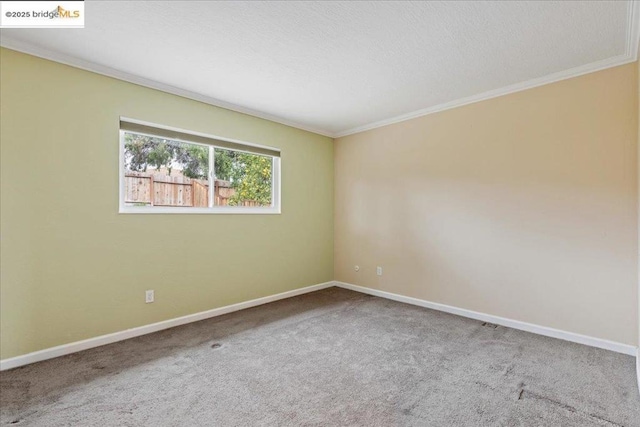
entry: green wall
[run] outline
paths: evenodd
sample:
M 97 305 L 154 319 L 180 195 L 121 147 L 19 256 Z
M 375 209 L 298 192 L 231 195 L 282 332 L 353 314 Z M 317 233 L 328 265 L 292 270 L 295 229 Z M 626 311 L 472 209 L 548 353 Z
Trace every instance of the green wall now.
M 330 138 L 8 50 L 0 50 L 1 153 L 1 359 L 59 345 L 332 280 L 333 274 L 333 144 Z M 120 116 L 282 148 L 282 215 L 118 215 L 118 133 Z M 144 304 L 145 289 L 155 289 L 156 303 Z

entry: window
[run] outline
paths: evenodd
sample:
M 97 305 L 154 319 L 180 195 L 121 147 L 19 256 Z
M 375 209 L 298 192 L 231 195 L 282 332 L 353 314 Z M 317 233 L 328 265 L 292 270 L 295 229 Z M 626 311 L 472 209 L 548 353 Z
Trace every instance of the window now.
M 280 151 L 274 148 L 239 142 L 191 132 L 151 125 L 134 120 L 121 118 L 120 123 L 120 213 L 280 213 Z

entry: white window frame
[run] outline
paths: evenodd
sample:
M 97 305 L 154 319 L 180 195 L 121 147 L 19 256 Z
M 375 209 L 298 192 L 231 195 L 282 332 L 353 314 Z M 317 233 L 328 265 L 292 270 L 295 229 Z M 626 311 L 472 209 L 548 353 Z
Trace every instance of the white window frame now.
M 199 207 L 166 207 L 144 206 L 125 206 L 124 198 L 125 194 L 125 130 L 119 129 L 119 213 L 124 214 L 281 214 L 281 157 L 266 156 L 272 158 L 272 206 L 258 207 L 223 206 Z M 261 148 L 276 151 L 281 149 L 212 135 L 165 126 L 129 118 L 121 117 L 120 120 L 152 127 L 189 134 L 214 140 L 225 141 L 246 146 L 246 152 L 252 154 L 251 147 Z M 209 169 L 210 195 L 215 177 L 213 168 Z M 174 139 L 179 142 L 199 145 L 203 144 L 186 139 Z M 163 136 L 155 135 L 148 133 L 141 133 L 148 136 L 163 138 Z M 230 148 L 218 147 L 213 142 L 209 147 L 225 149 Z M 215 159 L 209 158 L 211 164 Z

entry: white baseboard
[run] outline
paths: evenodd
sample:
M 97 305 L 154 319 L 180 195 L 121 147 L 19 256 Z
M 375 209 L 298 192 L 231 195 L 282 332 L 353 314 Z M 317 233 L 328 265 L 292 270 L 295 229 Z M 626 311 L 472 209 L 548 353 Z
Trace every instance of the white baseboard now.
M 205 311 L 159 322 L 126 330 L 66 344 L 6 359 L 0 361 L 0 371 L 6 370 L 49 359 L 113 343 L 135 337 L 182 325 L 218 316 L 288 298 L 335 286 L 333 281 L 310 286 L 252 300 Z
M 445 312 L 473 319 L 496 324 L 541 335 L 560 339 L 629 355 L 635 356 L 638 350 L 635 346 L 625 344 L 588 336 L 515 320 L 473 311 L 443 304 L 428 301 L 347 283 L 336 281 L 335 286 L 400 302 Z
M 635 356 L 637 360 L 638 385 L 640 390 L 640 349 L 633 346 L 528 323 L 446 305 L 342 282 L 332 281 L 235 304 L 163 321 L 50 348 L 7 359 L 0 360 L 0 371 L 6 370 L 105 345 L 147 334 L 253 307 L 335 286 L 392 300 L 432 309 L 542 335 Z

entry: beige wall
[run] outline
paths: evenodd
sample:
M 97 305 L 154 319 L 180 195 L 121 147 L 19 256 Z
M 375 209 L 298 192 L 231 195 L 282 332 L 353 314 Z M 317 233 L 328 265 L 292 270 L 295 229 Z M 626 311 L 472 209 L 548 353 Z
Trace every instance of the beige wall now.
M 638 342 L 638 292 L 637 137 L 638 117 L 636 64 L 630 64 L 337 139 L 335 143 L 335 276 L 336 280 L 632 345 Z M 385 269 L 381 278 L 374 273 L 377 265 Z
M 28 352 L 331 280 L 333 276 L 333 148 L 332 139 L 7 50 L 0 50 L 1 165 L 1 355 L 3 359 Z M 282 215 L 118 215 L 118 128 L 119 115 L 282 148 Z M 144 304 L 144 289 L 156 289 L 156 303 Z

